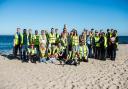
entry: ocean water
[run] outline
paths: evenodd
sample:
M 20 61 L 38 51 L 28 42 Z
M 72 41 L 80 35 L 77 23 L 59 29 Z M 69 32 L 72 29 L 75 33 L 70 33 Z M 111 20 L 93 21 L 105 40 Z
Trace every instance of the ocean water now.
M 8 54 L 12 52 L 13 46 L 13 42 L 14 36 L 12 35 L 0 35 L 0 53 L 3 53 Z M 119 36 L 119 43 L 122 44 L 128 44 L 128 36 Z

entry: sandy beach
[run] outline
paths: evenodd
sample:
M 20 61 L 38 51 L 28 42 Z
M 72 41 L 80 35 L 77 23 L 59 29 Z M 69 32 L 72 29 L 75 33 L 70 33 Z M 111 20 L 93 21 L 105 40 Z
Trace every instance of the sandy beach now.
M 0 89 L 128 89 L 128 45 L 121 44 L 120 46 L 119 44 L 119 51 L 117 51 L 117 56 L 116 61 L 112 61 L 108 59 L 105 61 L 97 60 L 93 59 L 89 59 L 89 62 L 87 63 L 82 62 L 79 66 L 75 67 L 77 66 L 64 65 L 66 66 L 52 64 L 50 63 L 46 64 L 42 63 L 32 64 L 34 63 L 21 63 L 21 61 L 13 59 L 14 60 L 11 60 L 4 56 L 0 56 Z

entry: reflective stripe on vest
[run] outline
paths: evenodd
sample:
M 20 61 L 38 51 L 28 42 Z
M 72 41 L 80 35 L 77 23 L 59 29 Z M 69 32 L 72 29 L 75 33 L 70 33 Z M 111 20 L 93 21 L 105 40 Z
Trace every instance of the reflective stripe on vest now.
M 41 36 L 37 35 L 34 35 L 34 43 L 35 45 L 39 45 L 39 37 Z
M 49 37 L 49 43 L 55 43 L 56 39 L 56 38 L 55 34 L 51 34 L 50 32 Z
M 80 58 L 84 57 L 82 56 L 86 57 L 87 55 L 87 48 L 84 44 L 84 46 L 80 46 L 79 49 Z
M 100 36 L 96 36 L 94 37 L 95 41 L 96 47 L 99 47 L 100 46 L 99 42 L 98 42 L 100 38 L 98 37 Z
M 79 45 L 79 37 L 77 36 L 73 36 L 72 41 L 72 45 L 75 46 Z
M 105 35 L 104 37 L 104 46 L 106 49 L 107 45 L 107 39 Z

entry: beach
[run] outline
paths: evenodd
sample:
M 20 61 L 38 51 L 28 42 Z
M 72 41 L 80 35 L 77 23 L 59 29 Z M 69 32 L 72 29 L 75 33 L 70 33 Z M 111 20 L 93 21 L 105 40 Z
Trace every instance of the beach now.
M 0 89 L 128 89 L 128 44 L 119 44 L 119 49 L 117 52 L 117 57 L 115 61 L 112 61 L 108 59 L 105 61 L 98 60 L 94 59 L 89 59 L 89 62 L 87 63 L 83 62 L 79 65 L 78 66 L 64 65 L 65 66 L 55 64 L 47 63 L 49 64 L 41 63 L 34 64 L 32 63 L 20 63 L 22 62 L 16 59 L 11 60 L 9 59 L 5 56 L 0 56 Z

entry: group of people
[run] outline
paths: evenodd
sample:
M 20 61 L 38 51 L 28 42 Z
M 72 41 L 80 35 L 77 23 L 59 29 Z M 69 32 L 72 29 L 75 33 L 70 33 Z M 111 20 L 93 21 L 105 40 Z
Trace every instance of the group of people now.
M 98 32 L 97 30 L 91 29 L 90 31 L 85 29 L 83 30 L 82 34 L 78 35 L 77 31 L 74 27 L 69 34 L 67 31 L 67 27 L 68 26 L 64 25 L 63 32 L 60 34 L 58 33 L 58 29 L 52 28 L 51 27 L 51 32 L 48 33 L 47 30 L 41 30 L 41 33 L 39 34 L 38 30 L 35 30 L 35 34 L 33 34 L 31 29 L 23 29 L 23 33 L 22 33 L 20 28 L 17 28 L 17 32 L 15 33 L 14 40 L 14 48 L 13 53 L 15 57 L 21 57 L 20 58 L 22 62 L 27 62 L 31 61 L 33 63 L 40 62 L 49 63 L 47 62 L 56 63 L 56 61 L 58 61 L 62 64 L 68 64 L 75 65 L 80 64 L 81 61 L 88 62 L 88 58 L 100 59 L 101 60 L 106 60 L 106 58 L 110 58 L 111 60 L 115 60 L 116 56 L 116 51 L 118 48 L 118 39 L 117 30 L 111 29 L 107 29 L 107 31 L 106 33 L 101 30 Z M 19 56 L 18 55 L 19 52 Z

